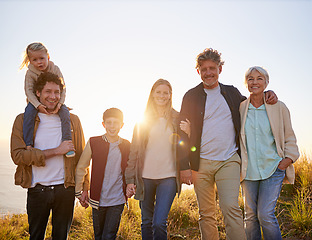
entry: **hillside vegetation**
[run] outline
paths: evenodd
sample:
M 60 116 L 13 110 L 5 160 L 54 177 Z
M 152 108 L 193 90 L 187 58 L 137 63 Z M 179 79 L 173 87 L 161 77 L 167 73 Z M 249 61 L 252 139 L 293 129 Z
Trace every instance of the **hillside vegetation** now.
M 283 239 L 291 240 L 300 239 L 312 240 L 312 160 L 304 152 L 295 164 L 296 174 L 295 185 L 284 185 L 277 205 L 276 214 L 282 231 Z M 175 198 L 168 219 L 168 239 L 200 239 L 200 234 L 198 224 L 198 210 L 195 193 L 192 189 L 182 191 L 180 198 Z M 133 199 L 129 199 L 128 207 L 124 210 L 117 239 L 129 239 L 127 240 L 141 239 L 140 234 L 140 211 L 138 201 Z M 0 239 L 13 240 L 29 239 L 28 227 L 26 214 L 9 215 L 0 220 Z M 76 205 L 74 218 L 69 236 L 70 240 L 79 239 L 89 240 L 93 239 L 93 233 L 91 212 L 91 208 L 85 209 Z M 217 216 L 220 239 L 225 239 L 225 230 L 221 212 L 217 204 Z M 51 224 L 49 223 L 46 234 L 46 239 L 51 239 Z M 240 197 L 239 202 L 242 212 L 244 208 L 242 198 Z

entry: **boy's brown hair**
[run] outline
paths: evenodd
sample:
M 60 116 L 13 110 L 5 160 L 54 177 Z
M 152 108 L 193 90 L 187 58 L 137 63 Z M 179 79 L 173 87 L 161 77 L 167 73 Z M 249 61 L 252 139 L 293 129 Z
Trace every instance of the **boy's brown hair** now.
M 104 123 L 106 119 L 110 117 L 114 117 L 118 119 L 123 123 L 123 114 L 121 110 L 117 108 L 110 108 L 106 110 L 103 114 L 103 121 Z

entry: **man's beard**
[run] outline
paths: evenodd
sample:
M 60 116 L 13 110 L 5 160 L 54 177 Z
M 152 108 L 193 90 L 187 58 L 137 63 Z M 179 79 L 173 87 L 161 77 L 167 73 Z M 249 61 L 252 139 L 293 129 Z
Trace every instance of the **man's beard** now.
M 214 85 L 218 82 L 218 78 L 217 80 L 210 84 L 209 84 L 204 81 L 203 82 L 204 85 L 208 87 L 210 87 Z

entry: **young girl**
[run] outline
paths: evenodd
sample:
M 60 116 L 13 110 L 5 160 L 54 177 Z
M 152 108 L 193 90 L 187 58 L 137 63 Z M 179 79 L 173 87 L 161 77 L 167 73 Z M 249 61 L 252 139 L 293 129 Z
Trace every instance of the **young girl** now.
M 55 74 L 63 80 L 62 74 L 60 70 L 50 59 L 47 48 L 41 43 L 37 42 L 36 43 L 32 43 L 27 46 L 24 56 L 23 61 L 20 67 L 20 70 L 27 66 L 28 69 L 25 76 L 25 93 L 27 97 L 28 103 L 27 107 L 25 108 L 23 126 L 23 132 L 24 142 L 29 150 L 34 144 L 33 136 L 34 132 L 35 119 L 38 112 L 48 114 L 44 105 L 39 102 L 34 92 L 33 86 L 40 74 L 44 72 L 50 72 Z M 65 87 L 61 94 L 61 97 L 56 109 L 53 113 L 58 113 L 60 117 L 61 121 L 62 129 L 62 141 L 72 140 L 71 136 L 70 117 L 68 108 L 64 105 L 65 97 Z M 73 151 L 71 151 L 66 154 L 67 157 L 73 157 L 76 153 Z
M 128 164 L 125 174 L 127 186 L 127 196 L 130 197 L 135 193 L 135 199 L 140 200 L 141 215 L 142 219 L 141 230 L 143 240 L 158 239 L 167 239 L 167 217 L 176 193 L 180 191 L 178 163 L 176 161 L 176 147 L 178 140 L 177 134 L 178 122 L 178 112 L 172 108 L 172 88 L 169 82 L 160 78 L 154 84 L 151 90 L 145 112 L 145 123 L 137 124 L 134 130 L 133 135 Z

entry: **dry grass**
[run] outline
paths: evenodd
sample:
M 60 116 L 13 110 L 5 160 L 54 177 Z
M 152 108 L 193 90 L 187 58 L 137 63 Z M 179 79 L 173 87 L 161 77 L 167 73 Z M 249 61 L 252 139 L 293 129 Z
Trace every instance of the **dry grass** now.
M 296 174 L 295 185 L 284 185 L 282 189 L 280 197 L 277 204 L 276 213 L 280 226 L 283 237 L 283 239 L 292 240 L 303 239 L 308 240 L 312 239 L 312 169 L 312 162 L 310 157 L 303 153 L 300 158 L 295 164 Z M 198 210 L 196 198 L 194 191 L 192 190 L 185 190 L 181 193 L 180 197 L 175 199 L 168 217 L 168 239 L 200 239 L 200 234 L 198 226 Z M 130 240 L 141 239 L 140 232 L 141 219 L 138 201 L 129 198 L 129 207 L 124 210 L 122 217 L 117 239 L 121 240 L 126 239 Z M 29 239 L 28 227 L 26 214 L 7 216 L 0 220 L 0 240 L 8 239 L 12 240 Z M 91 212 L 91 208 L 85 209 L 77 205 L 75 209 L 74 219 L 69 236 L 69 240 L 80 239 L 89 240 L 93 239 L 93 232 Z M 225 231 L 222 214 L 217 204 L 217 219 L 220 239 L 225 239 Z M 49 223 L 47 230 L 46 239 L 51 239 L 51 224 Z M 240 195 L 239 204 L 243 212 L 243 202 Z

